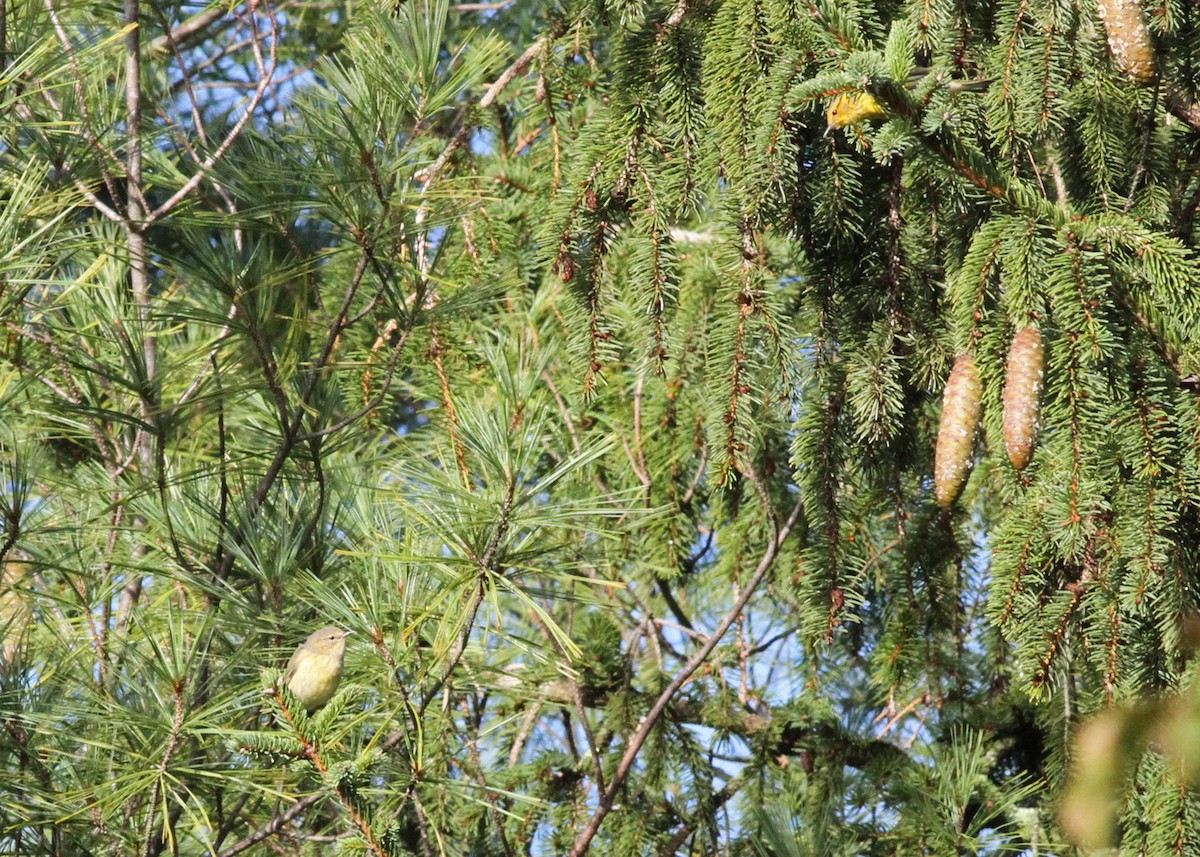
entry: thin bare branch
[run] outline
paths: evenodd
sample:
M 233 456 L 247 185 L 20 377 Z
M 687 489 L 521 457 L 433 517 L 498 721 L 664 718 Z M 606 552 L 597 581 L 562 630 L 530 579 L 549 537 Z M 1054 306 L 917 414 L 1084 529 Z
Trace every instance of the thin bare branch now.
M 262 51 L 262 39 L 255 28 L 251 48 L 259 71 L 260 79 L 237 121 L 214 151 L 199 165 L 196 172 L 170 197 L 146 217 L 146 225 L 151 224 L 168 214 L 200 184 L 216 164 L 236 141 L 261 104 L 272 81 L 277 64 L 277 36 L 275 19 L 268 8 L 265 18 L 270 23 L 271 33 L 269 40 L 269 58 L 265 60 Z M 251 15 L 252 25 L 256 18 Z
M 775 533 L 757 567 L 741 594 L 701 648 L 695 653 L 661 693 L 649 711 L 643 718 L 638 729 L 629 741 L 618 765 L 598 806 L 572 848 L 569 857 L 581 857 L 586 853 L 602 822 L 612 809 L 620 790 L 642 747 L 673 698 L 705 661 L 725 634 L 734 623 L 772 566 L 781 547 L 799 516 L 803 502 L 798 499 L 783 526 L 775 528 Z

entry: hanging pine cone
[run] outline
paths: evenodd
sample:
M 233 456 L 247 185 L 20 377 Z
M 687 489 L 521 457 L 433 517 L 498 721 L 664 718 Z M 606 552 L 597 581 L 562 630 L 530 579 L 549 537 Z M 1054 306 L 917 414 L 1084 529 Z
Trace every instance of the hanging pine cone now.
M 1026 327 L 1015 335 L 1008 354 L 1003 402 L 1003 434 L 1009 460 L 1019 472 L 1029 463 L 1036 432 L 1039 406 L 1038 402 L 1043 376 L 1044 354 L 1042 339 L 1037 327 Z
M 1118 67 L 1135 83 L 1141 86 L 1151 85 L 1156 79 L 1154 50 L 1139 0 L 1098 0 L 1098 7 L 1104 26 L 1110 51 Z
M 967 476 L 981 409 L 981 386 L 973 355 L 963 353 L 956 360 L 946 384 L 935 456 L 935 494 L 938 504 L 946 508 L 951 507 L 961 491 Z

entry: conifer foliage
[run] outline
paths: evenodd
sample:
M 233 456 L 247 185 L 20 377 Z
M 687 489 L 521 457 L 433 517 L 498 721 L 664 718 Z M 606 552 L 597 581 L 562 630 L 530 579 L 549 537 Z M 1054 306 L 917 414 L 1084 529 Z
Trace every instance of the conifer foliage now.
M 1200 604 L 1200 103 L 1200 13 L 1191 4 L 1129 0 L 668 0 L 251 2 L 13 0 L 0 4 L 0 404 L 0 853 L 494 855 L 839 855 L 1071 853 L 1078 842 L 1146 855 L 1196 853 L 1200 826 L 1187 739 L 1200 724 L 1192 618 Z M 279 679 L 294 646 L 325 624 L 352 631 L 339 692 L 307 713 Z

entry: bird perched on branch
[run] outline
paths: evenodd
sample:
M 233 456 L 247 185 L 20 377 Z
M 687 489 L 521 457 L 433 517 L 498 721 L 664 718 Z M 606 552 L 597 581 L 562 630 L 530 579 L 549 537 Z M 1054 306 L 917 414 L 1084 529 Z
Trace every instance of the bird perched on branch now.
M 886 118 L 887 112 L 885 108 L 875 96 L 869 92 L 844 92 L 835 96 L 826 113 L 827 124 L 826 135 L 835 129 L 861 123 L 869 120 Z M 948 86 L 951 93 L 983 91 L 992 83 L 989 79 L 961 80 L 949 80 Z M 904 83 L 905 89 L 911 89 L 932 72 L 929 68 L 915 68 L 908 76 Z
M 326 704 L 335 693 L 342 677 L 346 638 L 351 633 L 332 626 L 326 626 L 314 632 L 297 649 L 289 660 L 284 676 L 287 687 L 309 714 Z

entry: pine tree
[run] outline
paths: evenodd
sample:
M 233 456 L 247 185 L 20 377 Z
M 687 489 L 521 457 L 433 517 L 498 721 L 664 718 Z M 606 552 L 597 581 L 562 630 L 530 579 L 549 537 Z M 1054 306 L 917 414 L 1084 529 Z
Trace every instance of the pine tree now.
M 362 853 L 384 855 L 870 855 L 1073 852 L 1070 838 L 1135 854 L 1191 854 L 1200 842 L 1190 737 L 1200 719 L 1193 665 L 1200 534 L 1199 70 L 1200 18 L 1189 3 L 718 0 L 465 4 L 434 0 L 199 4 L 177 0 L 0 3 L 0 316 L 3 320 L 0 451 L 0 854 Z M 354 630 L 339 693 L 309 715 L 280 680 L 290 652 L 317 626 Z M 954 486 L 934 474 L 939 433 L 957 437 Z M 953 365 L 971 365 L 967 397 L 945 394 Z

